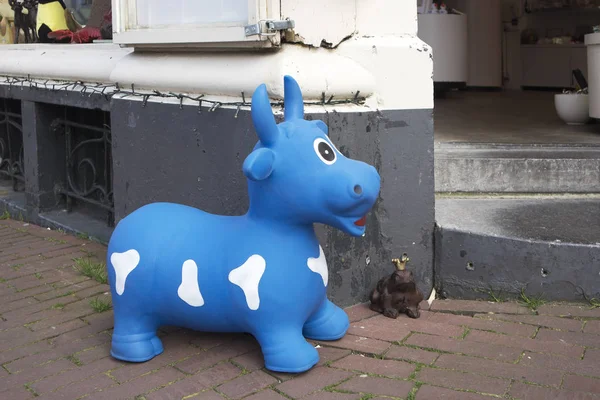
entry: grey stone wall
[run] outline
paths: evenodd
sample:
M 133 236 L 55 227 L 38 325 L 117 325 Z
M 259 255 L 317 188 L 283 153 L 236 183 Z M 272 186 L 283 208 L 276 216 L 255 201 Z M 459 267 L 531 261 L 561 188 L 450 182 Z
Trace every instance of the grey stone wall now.
M 329 292 L 333 301 L 343 306 L 367 300 L 369 292 L 379 278 L 392 272 L 391 258 L 407 253 L 411 259 L 409 267 L 413 269 L 421 289 L 428 295 L 433 285 L 434 174 L 433 167 L 433 133 L 432 110 L 399 110 L 367 113 L 330 113 L 323 115 L 306 115 L 307 118 L 321 119 L 328 124 L 332 140 L 345 155 L 370 163 L 377 168 L 382 178 L 381 195 L 368 219 L 366 237 L 354 238 L 328 227 L 318 226 L 317 231 L 327 256 L 330 274 Z M 117 222 L 142 205 L 157 201 L 170 201 L 197 207 L 209 212 L 233 215 L 244 214 L 248 205 L 246 180 L 242 172 L 242 163 L 257 141 L 249 113 L 241 111 L 234 119 L 235 110 L 221 109 L 209 113 L 205 107 L 200 114 L 197 107 L 148 102 L 144 107 L 141 101 L 113 99 L 111 109 L 113 152 L 115 216 Z

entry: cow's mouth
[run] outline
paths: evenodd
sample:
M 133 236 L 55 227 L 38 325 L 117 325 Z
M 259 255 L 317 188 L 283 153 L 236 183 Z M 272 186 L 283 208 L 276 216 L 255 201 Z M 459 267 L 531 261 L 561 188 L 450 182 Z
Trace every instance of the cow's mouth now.
M 366 215 L 361 218 L 355 221 L 354 223 L 357 227 L 358 226 L 362 227 L 366 225 Z

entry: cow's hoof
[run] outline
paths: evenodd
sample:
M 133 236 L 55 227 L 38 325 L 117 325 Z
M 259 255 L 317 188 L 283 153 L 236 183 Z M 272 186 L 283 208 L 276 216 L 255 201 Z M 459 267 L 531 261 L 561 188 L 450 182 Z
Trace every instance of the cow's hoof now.
M 265 367 L 269 370 L 276 372 L 293 373 L 301 373 L 309 370 L 318 363 L 319 359 L 318 351 L 306 341 L 302 341 L 302 344 L 293 345 L 290 343 L 283 348 L 278 349 L 274 348 L 263 350 L 265 361 Z
M 112 341 L 111 355 L 117 359 L 129 362 L 142 362 L 147 361 L 162 353 L 163 349 L 162 343 L 155 333 L 144 333 L 146 334 L 123 335 L 117 335 L 113 334 Z
M 303 331 L 303 335 L 307 338 L 315 340 L 332 341 L 340 339 L 345 335 L 349 327 L 349 319 L 345 311 L 328 300 L 326 300 L 327 304 L 316 316 L 308 321 L 304 326 Z

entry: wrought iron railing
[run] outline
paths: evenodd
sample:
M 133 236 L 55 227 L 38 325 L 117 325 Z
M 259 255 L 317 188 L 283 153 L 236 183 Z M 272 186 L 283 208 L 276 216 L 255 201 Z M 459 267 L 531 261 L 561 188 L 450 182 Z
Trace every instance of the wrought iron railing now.
M 16 100 L 0 99 L 0 177 L 12 180 L 12 184 L 15 191 L 24 190 L 25 181 L 24 176 L 22 119 L 21 115 L 20 102 Z
M 66 167 L 66 184 L 58 189 L 59 193 L 65 196 L 67 211 L 71 212 L 76 204 L 83 203 L 97 208 L 107 212 L 107 222 L 109 226 L 114 226 L 114 207 L 112 183 L 112 161 L 110 115 L 105 111 L 77 109 L 66 107 L 64 117 L 55 119 L 52 123 L 52 129 L 56 132 L 64 134 L 65 141 Z

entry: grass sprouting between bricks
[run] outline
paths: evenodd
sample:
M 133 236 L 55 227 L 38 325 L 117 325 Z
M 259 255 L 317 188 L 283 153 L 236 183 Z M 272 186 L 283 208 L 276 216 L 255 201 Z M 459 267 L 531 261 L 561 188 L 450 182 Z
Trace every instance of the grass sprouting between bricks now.
M 89 303 L 92 308 L 95 312 L 100 313 L 110 310 L 112 307 L 111 303 L 108 301 L 103 300 L 97 297 L 96 298 L 90 299 Z
M 79 272 L 88 277 L 97 281 L 102 284 L 107 284 L 107 272 L 105 263 L 95 261 L 89 258 L 74 258 L 75 263 L 75 267 Z

